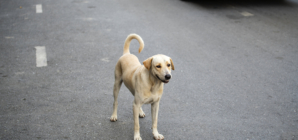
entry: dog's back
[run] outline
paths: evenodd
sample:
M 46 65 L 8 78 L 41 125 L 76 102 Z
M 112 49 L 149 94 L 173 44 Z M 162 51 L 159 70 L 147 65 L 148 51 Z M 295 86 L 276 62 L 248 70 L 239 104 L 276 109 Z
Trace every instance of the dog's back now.
M 116 65 L 115 70 L 115 78 L 121 78 L 124 83 L 132 93 L 134 96 L 134 90 L 132 90 L 133 86 L 134 86 L 132 83 L 134 73 L 138 68 L 143 67 L 139 61 L 139 60 L 135 55 L 131 54 L 130 53 L 129 49 L 130 43 L 132 39 L 137 39 L 140 44 L 139 50 L 139 54 L 141 52 L 144 47 L 144 43 L 142 39 L 139 35 L 135 34 L 130 34 L 126 39 L 124 45 L 123 55 L 120 57 Z

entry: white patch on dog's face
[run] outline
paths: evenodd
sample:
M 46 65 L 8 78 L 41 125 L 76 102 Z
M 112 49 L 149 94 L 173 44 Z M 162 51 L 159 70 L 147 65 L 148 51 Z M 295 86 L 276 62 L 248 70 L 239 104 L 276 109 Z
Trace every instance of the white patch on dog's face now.
M 165 83 L 168 83 L 171 77 L 171 72 L 172 67 L 171 58 L 167 56 L 163 55 L 156 55 L 154 56 L 153 57 L 151 67 L 151 71 L 154 76 L 155 76 L 160 80 Z M 167 79 L 165 75 L 170 76 L 170 78 Z

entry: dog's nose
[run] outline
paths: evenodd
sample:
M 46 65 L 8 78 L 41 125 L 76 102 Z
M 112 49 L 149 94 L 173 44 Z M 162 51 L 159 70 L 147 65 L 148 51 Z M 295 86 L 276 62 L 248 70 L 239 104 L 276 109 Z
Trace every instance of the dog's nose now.
M 165 77 L 166 80 L 168 80 L 172 77 L 171 76 L 170 74 L 166 74 Z

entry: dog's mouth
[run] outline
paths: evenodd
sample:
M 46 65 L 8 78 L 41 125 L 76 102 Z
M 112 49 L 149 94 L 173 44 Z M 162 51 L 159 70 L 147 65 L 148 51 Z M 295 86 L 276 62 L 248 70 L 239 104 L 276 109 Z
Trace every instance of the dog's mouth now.
M 168 80 L 161 80 L 158 76 L 157 74 L 156 76 L 157 78 L 164 83 L 168 83 L 170 81 Z

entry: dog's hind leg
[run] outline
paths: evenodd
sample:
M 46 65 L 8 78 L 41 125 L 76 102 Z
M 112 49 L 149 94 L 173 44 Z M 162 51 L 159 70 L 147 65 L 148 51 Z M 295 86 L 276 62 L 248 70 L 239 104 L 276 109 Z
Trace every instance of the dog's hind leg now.
M 113 108 L 113 113 L 110 119 L 110 121 L 114 122 L 117 121 L 117 115 L 118 101 L 118 97 L 119 91 L 123 81 L 121 77 L 122 77 L 122 72 L 120 67 L 120 63 L 117 63 L 115 70 L 115 80 L 113 92 L 114 99 Z

